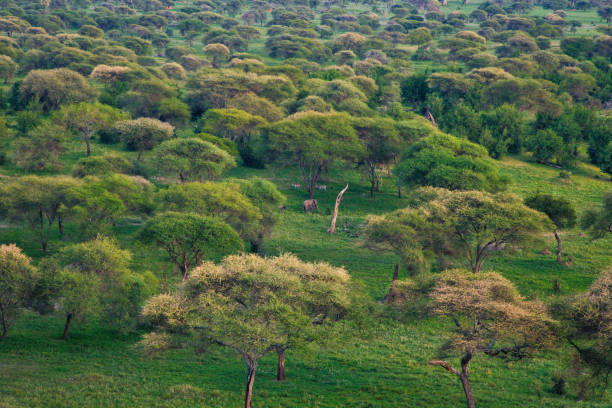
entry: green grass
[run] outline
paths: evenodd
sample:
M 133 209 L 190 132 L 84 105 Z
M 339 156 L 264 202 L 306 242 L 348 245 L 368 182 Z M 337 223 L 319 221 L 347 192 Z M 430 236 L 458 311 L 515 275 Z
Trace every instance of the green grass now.
M 117 333 L 96 322 L 74 327 L 69 342 L 58 341 L 63 321 L 58 317 L 42 317 L 28 314 L 12 328 L 8 339 L 0 344 L 0 407 L 194 407 L 235 407 L 241 403 L 244 372 L 244 363 L 232 351 L 214 348 L 199 356 L 183 349 L 152 358 L 144 355 L 136 346 L 141 333 Z M 260 407 L 446 407 L 463 405 L 463 396 L 458 381 L 449 374 L 426 365 L 427 360 L 435 356 L 449 322 L 432 318 L 416 318 L 389 312 L 375 324 L 372 335 L 365 339 L 350 339 L 333 348 L 312 353 L 289 352 L 287 366 L 289 381 L 281 384 L 274 380 L 275 356 L 264 357 L 256 379 L 254 405 Z M 255 175 L 272 179 L 289 198 L 288 206 L 263 248 L 267 254 L 291 252 L 306 260 L 322 260 L 345 267 L 375 299 L 382 299 L 388 287 L 396 257 L 391 254 L 378 254 L 362 248 L 359 236 L 354 236 L 367 214 L 389 211 L 406 205 L 406 200 L 397 198 L 393 182 L 385 180 L 382 191 L 370 200 L 365 182 L 356 171 L 331 171 L 327 192 L 317 192 L 320 214 L 303 214 L 300 207 L 306 192 L 291 188 L 291 184 L 299 181 L 299 174 L 291 169 L 273 169 L 259 170 L 236 168 L 227 176 L 240 177 Z M 558 369 L 563 352 L 542 354 L 534 359 L 509 364 L 496 360 L 478 357 L 472 364 L 472 380 L 478 405 L 485 407 L 609 407 L 612 402 L 609 398 L 599 402 L 578 403 L 571 397 L 558 397 L 550 393 L 553 373 Z M 552 279 L 561 279 L 563 292 L 567 293 L 586 288 L 605 266 L 612 263 L 611 239 L 592 242 L 577 231 L 565 232 L 566 250 L 574 255 L 573 267 L 558 265 L 552 257 L 539 255 L 536 247 L 524 254 L 508 254 L 492 260 L 486 267 L 497 269 L 516 283 L 524 294 L 545 297 L 552 293 Z M 558 181 L 558 170 L 514 158 L 505 158 L 502 163 L 503 172 L 513 180 L 511 190 L 523 196 L 537 190 L 564 195 L 574 202 L 580 210 L 597 204 L 602 193 L 612 186 L 588 166 L 574 173 L 571 184 Z M 154 271 L 158 276 L 172 274 L 162 252 L 135 245 L 133 238 L 136 227 L 126 225 L 116 230 L 120 243 L 134 252 L 134 269 Z M 1 242 L 16 242 L 35 258 L 42 256 L 32 234 L 23 229 L 2 229 Z M 341 204 L 337 234 L 327 234 L 330 218 L 328 212 L 338 191 L 347 181 L 350 186 Z M 65 244 L 53 238 L 52 249 Z M 552 249 L 553 241 L 550 236 L 546 245 Z

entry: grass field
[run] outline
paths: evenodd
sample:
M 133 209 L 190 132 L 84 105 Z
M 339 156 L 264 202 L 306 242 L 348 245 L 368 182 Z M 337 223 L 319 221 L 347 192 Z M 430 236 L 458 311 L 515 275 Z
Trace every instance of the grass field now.
M 239 405 L 242 397 L 244 363 L 228 350 L 212 349 L 200 356 L 188 351 L 173 351 L 157 357 L 146 356 L 137 348 L 140 332 L 120 333 L 104 329 L 101 321 L 74 327 L 69 342 L 58 341 L 63 322 L 61 318 L 28 314 L 13 327 L 7 340 L 0 344 L 0 407 L 78 407 L 82 406 L 119 407 L 231 407 Z M 397 311 L 385 311 L 366 339 L 355 338 L 315 353 L 289 352 L 287 366 L 289 382 L 275 382 L 275 356 L 265 357 L 257 375 L 254 402 L 258 407 L 449 407 L 463 405 L 463 395 L 457 379 L 425 364 L 435 354 L 449 323 L 438 319 L 411 316 Z M 362 248 L 357 234 L 366 214 L 389 211 L 406 205 L 405 199 L 398 198 L 392 182 L 388 179 L 374 199 L 369 199 L 367 188 L 359 173 L 352 171 L 331 172 L 327 192 L 319 194 L 320 214 L 303 214 L 299 206 L 306 193 L 289 186 L 299 179 L 297 173 L 286 169 L 255 170 L 237 167 L 227 175 L 234 177 L 257 175 L 273 180 L 289 198 L 288 207 L 263 249 L 267 253 L 293 252 L 304 260 L 323 260 L 346 267 L 354 279 L 361 281 L 374 299 L 381 299 L 387 290 L 396 258 L 391 254 L 378 254 Z M 551 394 L 552 376 L 559 368 L 564 353 L 557 351 L 534 359 L 509 364 L 481 357 L 472 363 L 472 380 L 477 403 L 483 407 L 610 407 L 612 399 L 579 403 L 570 396 L 560 397 Z M 611 239 L 592 242 L 577 231 L 564 232 L 567 251 L 574 256 L 573 267 L 558 265 L 552 257 L 538 254 L 542 248 L 534 248 L 526 253 L 500 257 L 486 265 L 488 269 L 497 269 L 517 284 L 524 295 L 545 298 L 552 293 L 552 279 L 560 279 L 563 294 L 586 288 L 605 266 L 612 264 Z M 513 179 L 511 190 L 522 195 L 539 190 L 566 196 L 581 210 L 597 204 L 602 193 L 612 188 L 612 184 L 587 165 L 578 169 L 568 182 L 559 181 L 557 169 L 530 163 L 527 158 L 505 158 L 502 163 L 503 172 Z M 162 253 L 149 251 L 133 241 L 134 226 L 119 226 L 116 232 L 122 245 L 134 252 L 134 269 L 154 271 L 158 276 L 174 276 Z M 1 242 L 16 242 L 35 258 L 42 256 L 32 235 L 22 228 L 3 228 Z M 329 215 L 336 192 L 347 182 L 350 186 L 341 205 L 337 234 L 332 236 L 326 232 L 330 219 Z M 57 248 L 65 243 L 54 241 L 51 248 Z M 547 245 L 552 250 L 553 240 L 551 236 Z M 339 331 L 338 338 L 349 337 Z

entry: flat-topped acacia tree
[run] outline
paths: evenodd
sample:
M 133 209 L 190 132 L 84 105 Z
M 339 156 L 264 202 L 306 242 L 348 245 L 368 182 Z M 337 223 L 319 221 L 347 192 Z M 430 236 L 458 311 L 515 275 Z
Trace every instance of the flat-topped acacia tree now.
M 243 247 L 242 241 L 236 232 L 228 224 L 211 217 L 206 217 L 192 213 L 181 213 L 168 211 L 157 215 L 148 220 L 140 232 L 140 239 L 145 242 L 154 244 L 163 248 L 182 275 L 183 280 L 187 279 L 188 273 L 191 268 L 198 266 L 205 260 L 215 257 L 216 258 L 241 251 Z
M 468 264 L 474 273 L 480 272 L 486 259 L 497 251 L 512 247 L 524 248 L 537 237 L 538 233 L 551 228 L 551 223 L 547 216 L 524 205 L 521 199 L 516 195 L 504 193 L 496 194 L 478 191 L 454 191 L 432 188 L 424 188 L 416 191 L 417 205 L 379 216 L 369 216 L 365 233 L 367 245 L 375 249 L 390 248 L 406 262 L 423 262 L 426 253 L 433 254 L 440 258 Z
M 23 177 L 13 179 L 0 186 L 0 213 L 12 220 L 25 222 L 39 233 L 42 251 L 46 252 L 53 223 L 61 216 L 62 207 L 67 204 L 71 190 L 78 188 L 82 184 L 81 180 L 71 178 L 66 176 L 56 177 L 28 175 Z
M 138 151 L 137 160 L 140 160 L 143 152 L 152 149 L 164 141 L 171 138 L 174 133 L 174 127 L 168 123 L 159 120 L 154 118 L 148 118 L 143 117 L 133 120 L 125 120 L 115 123 L 113 128 L 119 135 L 123 142 L 129 150 Z
M 350 117 L 344 113 L 321 113 L 310 111 L 297 113 L 290 118 L 269 125 L 264 128 L 264 138 L 273 161 L 282 164 L 294 164 L 299 167 L 309 198 L 313 198 L 315 187 L 325 166 L 329 166 L 340 160 L 350 161 L 358 159 L 363 153 L 364 149 L 351 123 Z
M 236 165 L 234 158 L 228 153 L 212 143 L 196 138 L 179 138 L 167 140 L 154 149 L 152 161 L 154 167 L 161 171 L 172 172 L 178 176 L 181 182 L 192 181 L 201 181 L 214 179 L 221 175 L 224 171 Z
M 535 301 L 527 301 L 522 298 L 512 283 L 497 273 L 491 272 L 476 274 L 462 270 L 446 271 L 439 277 L 431 293 L 433 312 L 439 315 L 451 317 L 455 326 L 449 334 L 447 343 L 442 347 L 444 354 L 461 354 L 460 368 L 453 367 L 449 362 L 441 360 L 432 360 L 428 364 L 441 367 L 454 374 L 460 379 L 466 398 L 467 408 L 475 408 L 475 402 L 469 379 L 469 364 L 475 355 L 482 354 L 492 357 L 519 359 L 529 356 L 529 352 L 553 345 L 555 338 L 555 321 L 548 316 L 545 304 Z
M 278 380 L 284 380 L 284 353 L 287 348 L 316 341 L 325 335 L 325 329 L 330 323 L 345 317 L 352 302 L 350 279 L 345 269 L 333 267 L 325 263 L 305 263 L 290 254 L 272 258 L 263 258 L 252 254 L 228 256 L 218 265 L 208 262 L 193 270 L 179 288 L 175 295 L 160 295 L 150 300 L 142 312 L 159 330 L 144 337 L 143 343 L 145 347 L 156 350 L 172 347 L 199 347 L 212 343 L 233 349 L 244 358 L 247 368 L 247 377 L 244 407 L 251 408 L 254 380 L 260 358 L 271 352 L 277 352 L 279 357 Z
M 66 129 L 72 132 L 84 141 L 86 145 L 86 153 L 88 157 L 91 155 L 91 140 L 97 131 L 110 128 L 115 122 L 129 117 L 129 114 L 110 106 L 99 103 L 91 103 L 81 102 L 81 103 L 63 106 L 54 116 L 54 120 Z

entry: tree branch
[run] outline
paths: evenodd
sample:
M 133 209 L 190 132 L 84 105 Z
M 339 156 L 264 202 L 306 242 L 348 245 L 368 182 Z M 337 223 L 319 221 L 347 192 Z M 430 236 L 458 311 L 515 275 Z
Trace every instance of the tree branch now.
M 450 365 L 448 362 L 440 360 L 432 360 L 427 363 L 430 365 L 435 366 L 439 366 L 454 374 L 461 377 L 461 373 Z

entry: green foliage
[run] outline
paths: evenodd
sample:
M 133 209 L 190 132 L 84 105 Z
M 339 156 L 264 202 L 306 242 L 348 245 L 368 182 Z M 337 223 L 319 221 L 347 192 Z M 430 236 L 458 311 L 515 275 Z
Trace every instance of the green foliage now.
M 92 156 L 80 159 L 75 165 L 72 170 L 73 176 L 81 178 L 92 175 L 101 176 L 111 173 L 125 173 L 132 167 L 128 160 L 121 156 L 113 154 L 106 154 L 102 156 Z
M 610 332 L 610 326 L 612 322 L 610 312 L 610 304 L 612 297 L 612 276 L 610 270 L 603 272 L 587 291 L 555 304 L 553 308 L 565 324 L 564 333 L 574 352 L 575 357 L 574 362 L 568 370 L 570 377 L 570 384 L 574 386 L 580 398 L 586 398 L 604 394 L 608 387 L 608 378 L 612 370 L 612 363 L 609 357 L 609 353 L 612 346 L 612 340 Z
M 253 133 L 259 127 L 267 123 L 262 117 L 252 115 L 247 112 L 233 108 L 227 109 L 208 109 L 201 119 L 203 125 L 201 128 L 203 132 L 209 133 L 221 137 L 227 138 L 239 145 L 243 145 L 249 141 Z
M 22 307 L 26 307 L 30 301 L 35 286 L 39 277 L 37 269 L 31 263 L 31 259 L 26 256 L 15 244 L 10 245 L 0 245 L 0 315 L 2 326 L 2 331 L 0 335 L 0 341 L 6 338 L 10 324 L 16 319 L 18 313 Z
M 33 171 L 56 170 L 61 168 L 60 154 L 65 150 L 64 144 L 65 138 L 62 128 L 56 125 L 51 125 L 47 124 L 38 127 L 28 132 L 28 136 L 24 138 L 19 138 L 14 141 L 12 147 L 12 161 L 20 168 Z
M 51 229 L 55 221 L 64 211 L 65 207 L 70 200 L 73 190 L 80 188 L 80 184 L 77 180 L 67 177 L 52 177 L 24 176 L 1 185 L 2 193 L 0 197 L 0 213 L 7 218 L 20 221 L 24 221 L 39 233 L 42 250 L 46 251 Z
M 144 309 L 144 315 L 151 320 L 166 334 L 192 334 L 192 342 L 183 343 L 188 347 L 196 347 L 213 342 L 232 349 L 244 358 L 247 365 L 247 386 L 245 406 L 250 407 L 250 403 L 254 376 L 260 359 L 269 352 L 288 349 L 302 343 L 318 340 L 328 323 L 341 319 L 346 315 L 351 303 L 349 288 L 349 276 L 343 268 L 336 268 L 324 263 L 309 264 L 289 255 L 266 259 L 253 255 L 229 256 L 219 265 L 208 262 L 193 270 L 181 286 L 177 296 L 161 295 L 151 300 Z M 150 334 L 144 341 L 151 340 Z M 202 329 L 199 333 L 190 333 Z
M 362 156 L 359 164 L 363 169 L 371 185 L 370 196 L 373 197 L 378 179 L 377 170 L 379 166 L 388 165 L 396 158 L 400 151 L 401 142 L 400 135 L 393 121 L 389 119 L 376 119 L 358 118 L 353 120 L 353 125 L 361 142 L 365 148 L 365 152 Z
M 111 239 L 99 236 L 94 240 L 65 247 L 46 266 L 46 273 L 54 276 L 55 293 L 51 296 L 56 300 L 57 311 L 67 317 L 66 330 L 64 334 L 65 339 L 71 322 L 83 323 L 86 319 L 99 318 L 108 326 L 117 328 L 131 325 L 140 313 L 140 308 L 145 297 L 152 292 L 144 288 L 134 293 L 134 275 L 130 268 L 132 255 L 128 250 L 123 250 Z
M 40 104 L 45 111 L 56 109 L 62 105 L 66 104 L 92 101 L 97 95 L 96 90 L 88 84 L 84 77 L 76 72 L 63 68 L 58 69 L 44 70 L 33 70 L 28 73 L 21 84 L 19 90 L 24 101 L 28 102 L 33 101 Z
M 444 265 L 448 265 L 449 260 L 469 264 L 473 272 L 479 272 L 485 260 L 496 251 L 514 247 L 523 248 L 527 246 L 537 233 L 549 226 L 550 221 L 542 214 L 525 206 L 517 196 L 505 193 L 494 194 L 474 191 L 455 191 L 429 188 L 418 190 L 420 204 L 380 216 L 370 216 L 366 230 L 366 244 L 376 249 L 390 248 L 410 267 L 416 270 L 424 269 L 423 264 L 435 256 Z
M 484 113 L 482 117 L 483 126 L 489 129 L 495 142 L 494 147 L 490 147 L 489 151 L 492 157 L 499 158 L 507 152 L 514 154 L 520 153 L 523 148 L 525 128 L 523 116 L 513 105 L 505 104 L 492 111 Z
M 79 235 L 86 237 L 91 237 L 104 232 L 109 232 L 112 226 L 117 223 L 122 216 L 126 213 L 126 207 L 122 201 L 118 196 L 107 190 L 103 182 L 95 176 L 89 176 L 84 179 L 84 182 L 70 188 L 66 193 L 66 200 L 65 209 L 62 210 L 63 216 L 69 217 L 75 221 L 79 227 Z
M 226 255 L 243 250 L 243 245 L 237 233 L 228 225 L 214 218 L 201 216 L 196 214 L 185 214 L 173 212 L 166 212 L 155 216 L 149 220 L 140 232 L 140 236 L 143 241 L 161 246 L 167 253 L 170 259 L 175 265 L 185 280 L 188 276 L 190 269 L 198 265 L 206 259 L 218 259 Z
M 586 210 L 581 219 L 581 227 L 586 230 L 595 238 L 602 238 L 607 234 L 612 232 L 612 193 L 606 193 L 603 197 L 603 203 L 602 207 L 598 209 L 590 208 Z
M 304 182 L 311 198 L 314 193 L 314 189 L 325 163 L 330 166 L 339 160 L 350 160 L 358 158 L 362 154 L 363 149 L 358 140 L 357 134 L 351 125 L 349 117 L 344 114 L 332 113 L 326 114 L 311 112 L 305 112 L 288 119 L 269 125 L 265 128 L 265 135 L 266 144 L 273 156 L 273 161 L 297 164 L 300 168 Z
M 557 232 L 563 239 L 568 262 L 561 265 L 542 255 L 539 243 L 517 254 L 510 245 L 491 254 L 489 267 L 513 282 L 527 299 L 575 294 L 591 285 L 596 272 L 611 263 L 606 212 L 598 206 L 602 194 L 610 189 L 607 175 L 583 161 L 586 141 L 590 162 L 606 172 L 612 172 L 612 144 L 606 110 L 610 97 L 611 27 L 598 24 L 606 6 L 584 1 L 551 0 L 497 4 L 476 0 L 467 4 L 409 3 L 296 1 L 273 5 L 242 0 L 181 2 L 138 0 L 127 5 L 114 2 L 92 5 L 89 0 L 32 2 L 14 0 L 2 3 L 0 25 L 0 85 L 0 243 L 16 243 L 42 267 L 52 261 L 40 247 L 55 255 L 74 240 L 104 231 L 133 253 L 132 266 L 139 274 L 129 273 L 119 290 L 105 293 L 104 304 L 113 306 L 129 327 L 138 320 L 120 310 L 135 310 L 142 299 L 158 292 L 148 268 L 163 278 L 169 266 L 163 251 L 134 242 L 144 222 L 165 208 L 151 199 L 173 191 L 167 208 L 186 212 L 183 202 L 198 208 L 199 215 L 217 214 L 251 243 L 249 250 L 269 254 L 295 252 L 301 259 L 346 265 L 353 281 L 360 281 L 377 301 L 388 291 L 393 265 L 403 260 L 400 276 L 430 266 L 439 271 L 459 262 L 455 247 L 431 231 L 420 231 L 410 241 L 440 244 L 423 250 L 375 253 L 358 246 L 365 217 L 423 204 L 411 188 L 424 183 L 398 183 L 389 176 L 400 152 L 442 131 L 484 146 L 498 162 L 460 150 L 429 162 L 441 185 L 460 185 L 467 167 L 465 188 L 494 189 L 473 175 L 485 159 L 495 172 L 514 181 L 506 188 L 527 198 L 542 192 L 567 199 L 589 222 L 588 237 L 572 229 Z M 201 342 L 202 334 L 187 339 L 204 355 L 175 350 L 164 359 L 142 359 L 130 349 L 141 335 L 116 331 L 98 299 L 100 279 L 60 266 L 36 285 L 21 310 L 83 309 L 88 321 L 76 327 L 69 344 L 53 341 L 66 316 L 37 316 L 26 310 L 11 329 L 11 336 L 1 343 L 0 406 L 92 405 L 93 400 L 121 406 L 238 406 L 243 364 L 228 352 Z M 376 335 L 364 342 L 354 338 L 364 329 L 357 322 L 345 322 L 331 329 L 324 337 L 348 340 L 315 352 L 311 346 L 288 351 L 287 369 L 294 382 L 274 382 L 275 354 L 260 359 L 256 406 L 456 406 L 462 398 L 451 378 L 432 376 L 425 362 L 447 337 L 443 332 L 445 319 L 423 313 L 436 274 L 424 274 L 416 280 L 391 284 L 406 293 L 405 308 L 380 307 L 381 314 L 367 312 Z M 561 342 L 559 352 L 544 352 L 528 363 L 504 363 L 478 356 L 472 377 L 477 406 L 609 406 L 610 395 L 586 403 L 582 398 L 597 397 L 589 385 L 601 384 L 606 365 L 589 365 L 574 346 Z M 310 140 L 312 131 L 331 135 L 320 139 L 323 147 L 351 130 L 329 131 L 347 118 L 357 137 L 345 142 L 352 154 L 329 154 L 322 162 L 317 197 L 321 214 L 299 214 L 306 193 L 293 188 L 302 176 L 299 159 L 269 143 L 259 127 L 244 128 L 229 120 L 231 138 L 249 139 L 245 144 L 228 139 L 222 121 L 207 125 L 201 118 L 209 110 L 235 110 L 279 124 L 316 111 L 338 116 L 330 126 L 307 125 L 294 138 Z M 167 122 L 176 127 L 178 140 L 197 138 L 242 159 L 237 168 L 201 153 L 200 145 L 162 159 L 147 153 L 143 162 L 113 143 L 122 141 L 113 124 L 144 117 Z M 112 107 L 123 116 L 93 127 L 86 111 L 77 113 L 71 127 L 54 112 L 82 102 Z M 552 130 L 563 143 L 543 165 L 521 154 L 539 131 Z M 216 162 L 213 178 L 232 177 L 201 190 L 174 185 L 184 169 L 195 171 L 186 181 L 205 180 Z M 574 343 L 605 363 L 606 348 L 597 349 L 602 337 L 581 334 Z M 341 202 L 336 235 L 326 233 L 336 194 L 347 183 L 351 185 Z M 550 378 L 557 379 L 571 356 L 565 396 L 550 393 Z M 220 45 L 222 53 L 205 57 L 195 42 Z M 159 144 L 152 139 L 136 138 L 133 147 L 140 153 Z M 162 293 L 175 293 L 176 278 L 163 279 Z M 66 287 L 66 298 L 50 298 L 56 284 Z M 560 178 L 558 166 L 571 167 L 571 178 Z M 84 158 L 81 139 L 92 146 L 92 156 Z M 177 340 L 164 334 L 150 343 Z M 407 224 L 425 224 L 421 213 Z M 365 199 L 373 188 L 378 199 Z M 48 177 L 29 179 L 37 171 Z M 197 134 L 204 127 L 213 134 Z M 429 144 L 438 152 L 438 141 Z
M 120 138 L 129 150 L 134 150 L 138 152 L 137 160 L 140 160 L 142 153 L 146 150 L 151 150 L 164 141 L 171 138 L 174 132 L 174 127 L 168 123 L 151 118 L 140 118 L 133 120 L 119 121 L 113 125 L 113 130 L 118 133 Z
M 157 194 L 157 200 L 162 211 L 177 211 L 217 217 L 233 227 L 243 239 L 255 240 L 261 226 L 262 214 L 256 206 L 232 184 L 211 182 L 199 183 L 193 183 L 175 184 Z
M 199 133 L 194 136 L 197 138 L 210 143 L 220 148 L 228 153 L 234 157 L 238 155 L 238 148 L 236 144 L 232 140 L 222 137 L 218 137 L 210 134 L 204 133 Z
M 158 170 L 176 173 L 181 181 L 196 181 L 211 180 L 218 177 L 226 170 L 235 166 L 235 161 L 226 151 L 209 142 L 196 138 L 188 138 L 184 139 L 173 139 L 165 141 L 154 150 L 153 155 L 153 164 Z
M 575 208 L 573 206 L 570 201 L 562 197 L 555 197 L 550 194 L 544 194 L 540 193 L 532 196 L 525 199 L 525 204 L 529 207 L 546 214 L 558 229 L 573 228 L 576 224 L 577 217 Z
M 533 154 L 533 158 L 538 161 L 545 162 L 553 160 L 558 163 L 562 163 L 562 156 L 564 148 L 563 139 L 550 129 L 545 129 L 543 130 L 539 130 L 527 140 L 527 147 Z
M 437 133 L 419 140 L 404 153 L 394 172 L 402 184 L 413 186 L 430 186 L 446 188 L 454 190 L 477 190 L 498 191 L 504 189 L 507 182 L 499 173 L 497 164 L 491 160 L 483 147 L 463 139 L 459 139 L 443 133 Z
M 110 106 L 97 103 L 84 103 L 64 106 L 54 114 L 54 120 L 68 131 L 72 132 L 86 143 L 87 151 L 87 156 L 91 155 L 90 141 L 96 132 L 101 130 L 110 128 L 116 121 L 126 119 L 129 115 L 117 109 Z

